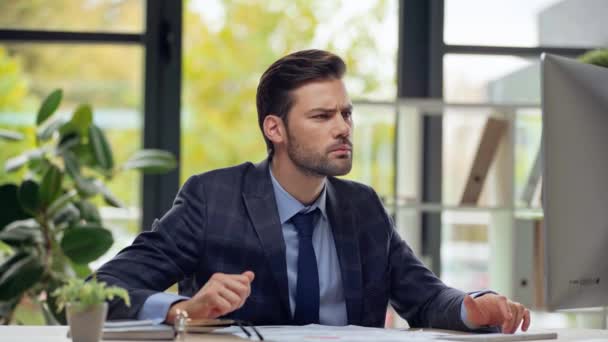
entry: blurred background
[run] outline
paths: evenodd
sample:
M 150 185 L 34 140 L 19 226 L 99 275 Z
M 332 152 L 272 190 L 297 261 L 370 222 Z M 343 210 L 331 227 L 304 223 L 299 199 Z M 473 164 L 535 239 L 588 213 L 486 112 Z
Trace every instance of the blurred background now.
M 96 123 L 106 130 L 118 163 L 142 147 L 167 149 L 179 157 L 179 169 L 165 176 L 141 176 L 135 173 L 121 174 L 109 187 L 127 206 L 123 209 L 103 207 L 101 213 L 114 234 L 115 244 L 105 256 L 91 265 L 94 269 L 114 255 L 169 208 L 177 190 L 191 175 L 248 161 L 259 162 L 266 154 L 255 108 L 255 92 L 260 75 L 276 59 L 295 50 L 311 48 L 326 49 L 341 55 L 349 66 L 345 84 L 354 103 L 354 168 L 347 178 L 371 185 L 382 198 L 398 229 L 426 264 L 448 284 L 469 291 L 491 287 L 535 309 L 534 327 L 594 326 L 598 312 L 548 313 L 543 310 L 538 260 L 538 222 L 542 221 L 538 180 L 533 174 L 541 133 L 539 56 L 543 51 L 575 58 L 590 50 L 608 46 L 608 33 L 602 20 L 608 17 L 607 0 L 293 0 L 172 0 L 0 0 L 0 128 L 22 132 L 27 137 L 21 144 L 0 142 L 0 161 L 16 155 L 35 140 L 34 123 L 39 102 L 55 88 L 63 88 L 64 100 L 59 112 L 67 116 L 79 102 L 93 105 Z M 497 117 L 505 124 L 486 168 L 481 186 L 469 202 L 464 197 L 488 119 Z M 40 314 L 24 309 L 19 313 L 25 323 L 41 322 Z M 0 183 L 16 181 L 23 175 L 0 170 Z M 389 312 L 386 325 L 399 327 L 404 323 Z

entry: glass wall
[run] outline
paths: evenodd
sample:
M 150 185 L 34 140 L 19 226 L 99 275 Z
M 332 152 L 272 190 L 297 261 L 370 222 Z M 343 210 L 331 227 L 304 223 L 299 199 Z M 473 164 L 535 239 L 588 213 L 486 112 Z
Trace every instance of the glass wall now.
M 606 0 L 559 0 L 467 1 L 445 0 L 443 42 L 447 52 L 443 56 L 443 92 L 445 101 L 452 103 L 515 105 L 509 112 L 509 134 L 502 138 L 499 149 L 494 155 L 482 193 L 475 205 L 474 214 L 461 207 L 460 198 L 472 165 L 472 158 L 478 150 L 486 120 L 470 110 L 456 114 L 444 113 L 443 138 L 443 205 L 456 205 L 455 211 L 442 213 L 442 239 L 441 243 L 442 279 L 469 289 L 484 284 L 502 292 L 535 309 L 542 309 L 539 299 L 531 294 L 543 284 L 531 284 L 527 273 L 540 272 L 523 263 L 521 255 L 533 256 L 533 231 L 542 218 L 539 157 L 541 132 L 540 52 L 556 52 L 575 59 L 585 50 L 580 48 L 598 48 L 608 46 L 608 33 L 602 28 L 608 9 Z M 558 326 L 567 324 L 567 316 L 536 314 L 538 326 Z M 466 250 L 475 252 L 461 253 Z
M 0 6 L 1 10 L 0 21 L 0 29 L 20 29 L 54 31 L 105 32 L 119 32 L 138 33 L 144 31 L 145 0 L 57 0 L 53 1 L 35 0 L 25 1 L 1 1 Z
M 142 120 L 142 91 L 143 49 L 137 46 L 119 45 L 95 45 L 29 44 L 0 44 L 0 77 L 9 89 L 0 104 L 0 128 L 25 132 L 26 140 L 17 143 L 1 141 L 0 160 L 5 160 L 35 146 L 35 131 L 34 126 L 37 110 L 42 100 L 55 88 L 63 88 L 64 98 L 56 115 L 69 118 L 78 104 L 89 103 L 93 108 L 95 122 L 105 131 L 112 148 L 117 166 L 124 162 L 137 150 L 141 148 Z M 110 189 L 125 205 L 125 209 L 102 207 L 101 212 L 114 234 L 115 242 L 113 249 L 95 264 L 100 264 L 115 254 L 119 250 L 130 243 L 139 230 L 140 206 L 140 175 L 136 172 L 119 173 L 108 185 Z M 19 180 L 24 170 L 19 173 L 6 173 L 3 166 L 0 170 L 0 183 Z M 99 198 L 99 205 L 104 203 Z
M 89 104 L 93 109 L 95 123 L 105 131 L 113 152 L 115 164 L 120 165 L 135 151 L 142 147 L 143 121 L 143 85 L 144 47 L 138 44 L 93 44 L 69 43 L 57 40 L 44 42 L 0 42 L 0 128 L 24 133 L 25 139 L 19 142 L 0 140 L 0 160 L 5 160 L 35 147 L 35 128 L 36 114 L 42 101 L 52 90 L 59 88 L 63 90 L 63 99 L 56 115 L 70 118 L 78 104 Z M 84 1 L 67 0 L 63 1 L 0 1 L 0 29 L 28 29 L 50 31 L 125 32 L 129 33 L 142 32 L 144 28 L 144 0 L 104 1 Z M 130 244 L 140 229 L 141 203 L 141 176 L 136 172 L 120 173 L 108 184 L 109 188 L 124 205 L 124 209 L 110 208 L 99 198 L 95 198 L 106 227 L 111 230 L 115 241 L 113 247 L 101 258 L 89 265 L 94 269 L 113 256 L 122 248 Z M 0 169 L 0 183 L 20 181 L 25 170 L 7 174 L 3 165 Z M 26 323 L 40 323 L 38 314 L 31 315 L 18 310 L 19 321 Z
M 445 12 L 444 39 L 447 44 L 463 45 L 504 46 L 524 47 L 545 46 L 576 47 L 592 47 L 605 45 L 608 38 L 608 33 L 604 28 L 603 19 L 607 10 L 607 3 L 603 0 L 521 0 L 499 1 L 469 0 L 465 1 L 455 0 L 445 0 Z

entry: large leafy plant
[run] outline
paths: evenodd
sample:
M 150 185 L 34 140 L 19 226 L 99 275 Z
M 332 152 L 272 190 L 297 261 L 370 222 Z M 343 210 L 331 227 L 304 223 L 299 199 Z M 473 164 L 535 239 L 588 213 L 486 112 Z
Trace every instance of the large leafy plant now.
M 88 264 L 103 255 L 113 244 L 112 233 L 104 225 L 96 204 L 101 197 L 109 206 L 122 207 L 120 202 L 103 183 L 109 181 L 119 173 L 133 168 L 148 173 L 164 173 L 176 167 L 176 160 L 171 153 L 160 150 L 139 150 L 121 166 L 115 164 L 111 148 L 103 132 L 94 122 L 92 108 L 85 104 L 78 106 L 69 118 L 54 115 L 62 99 L 62 90 L 55 90 L 43 101 L 36 118 L 36 132 L 35 147 L 6 161 L 4 166 L 7 173 L 22 170 L 23 178 L 20 184 L 0 184 L 0 319 L 8 324 L 17 305 L 25 296 L 35 303 L 40 303 L 48 323 L 65 322 L 63 313 L 58 308 L 54 297 L 48 295 L 60 286 L 65 279 L 75 277 L 84 278 L 91 273 Z M 0 130 L 0 140 L 21 140 L 23 136 L 15 132 Z

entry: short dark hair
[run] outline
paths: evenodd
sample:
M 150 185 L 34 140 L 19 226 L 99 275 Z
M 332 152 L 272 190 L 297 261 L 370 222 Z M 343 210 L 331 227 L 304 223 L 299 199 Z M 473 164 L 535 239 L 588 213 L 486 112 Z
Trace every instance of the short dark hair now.
M 273 114 L 279 116 L 287 124 L 287 115 L 294 103 L 291 91 L 309 82 L 333 79 L 341 79 L 346 71 L 345 63 L 340 57 L 327 51 L 311 49 L 296 52 L 283 57 L 272 64 L 262 75 L 257 90 L 256 100 L 259 126 L 262 131 L 269 155 L 274 153 L 272 142 L 265 135 L 263 129 L 263 123 L 266 116 Z

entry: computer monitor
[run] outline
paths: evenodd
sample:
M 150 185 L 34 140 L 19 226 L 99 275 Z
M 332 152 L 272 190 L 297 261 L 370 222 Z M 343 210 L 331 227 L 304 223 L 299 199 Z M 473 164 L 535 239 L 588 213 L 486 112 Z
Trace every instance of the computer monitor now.
M 545 304 L 551 310 L 608 306 L 608 69 L 549 54 L 541 56 L 542 72 L 542 104 L 543 192 L 545 259 Z

